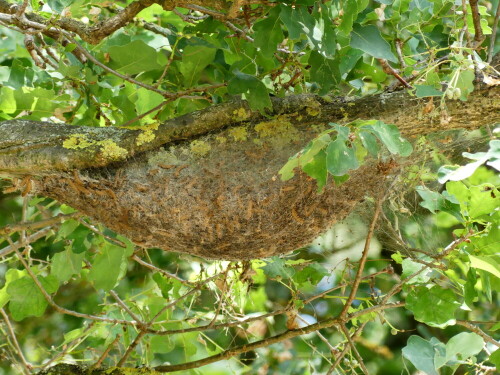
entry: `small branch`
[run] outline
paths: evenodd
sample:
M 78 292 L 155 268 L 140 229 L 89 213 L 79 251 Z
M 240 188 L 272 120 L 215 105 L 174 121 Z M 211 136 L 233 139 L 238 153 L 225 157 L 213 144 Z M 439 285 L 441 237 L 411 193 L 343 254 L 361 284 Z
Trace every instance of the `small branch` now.
M 55 227 L 51 226 L 50 226 L 39 231 L 30 236 L 26 239 L 26 243 L 32 243 L 45 236 Z M 8 255 L 14 252 L 15 252 L 15 248 L 22 247 L 21 241 L 17 241 L 11 245 L 7 246 L 1 250 L 0 251 L 0 258 L 6 257 Z
M 373 217 L 366 237 L 365 244 L 361 258 L 359 261 L 359 265 L 351 290 L 350 294 L 339 316 L 340 318 L 344 318 L 347 314 L 348 310 L 355 298 L 362 278 L 362 273 L 367 259 L 372 237 L 374 233 L 376 224 L 382 208 L 383 198 L 379 197 L 377 200 L 375 209 Z
M 93 232 L 101 236 L 110 242 L 113 243 L 118 246 L 124 248 L 128 247 L 127 246 L 124 242 L 106 235 L 99 230 L 93 225 L 86 222 L 83 218 L 77 216 L 76 220 L 81 224 L 92 231 Z
M 119 126 L 120 127 L 125 127 L 129 126 L 143 118 L 151 113 L 161 109 L 163 107 L 169 103 L 173 101 L 173 99 L 169 99 L 169 100 L 164 101 L 158 105 L 149 110 L 130 120 L 126 122 Z
M 9 235 L 14 232 L 24 231 L 29 230 L 33 230 L 45 227 L 52 226 L 59 224 L 69 219 L 76 218 L 83 214 L 77 213 L 63 214 L 59 214 L 51 218 L 38 221 L 34 222 L 21 222 L 16 224 L 8 225 L 0 229 L 0 235 Z M 0 257 L 3 251 L 4 250 L 0 251 Z
M 163 97 L 170 98 L 176 95 L 175 94 L 158 89 L 153 86 L 146 84 L 126 75 L 120 73 L 110 68 L 106 65 L 102 63 L 98 60 L 77 42 L 70 34 L 66 34 L 66 36 L 70 41 L 72 43 L 76 45 L 79 51 L 89 60 L 106 71 L 124 80 L 146 89 L 157 93 L 163 96 Z
M 470 7 L 471 7 L 473 23 L 475 32 L 474 39 L 475 43 L 474 44 L 474 48 L 476 49 L 481 45 L 485 38 L 485 37 L 482 31 L 481 22 L 481 18 L 478 7 L 478 0 L 469 0 Z
M 146 332 L 145 330 L 140 330 L 138 334 L 135 338 L 133 342 L 129 345 L 126 351 L 122 357 L 119 361 L 116 366 L 119 367 L 123 366 L 129 356 L 136 347 L 139 344 Z
M 356 358 L 357 359 L 362 371 L 366 375 L 370 374 L 369 373 L 360 354 L 355 345 L 350 335 L 348 330 L 345 325 L 344 323 L 340 324 L 340 327 L 349 344 L 349 345 L 354 353 Z
M 478 327 L 465 320 L 458 320 L 456 321 L 457 325 L 458 325 L 462 326 L 475 333 L 482 337 L 485 341 L 490 343 L 500 348 L 500 343 L 487 334 Z
M 37 287 L 40 291 L 50 306 L 54 308 L 57 312 L 81 318 L 115 324 L 122 324 L 135 326 L 140 325 L 140 322 L 123 320 L 117 319 L 112 319 L 78 312 L 66 309 L 56 304 L 51 297 L 44 288 L 25 260 L 21 253 L 19 251 L 17 246 L 10 239 L 10 237 L 7 237 L 11 247 L 13 248 L 17 255 L 20 261 L 26 270 L 28 274 L 32 279 Z
M 113 290 L 110 290 L 109 292 L 110 294 L 117 302 L 129 315 L 131 317 L 136 321 L 142 323 L 142 321 L 136 314 L 131 311 L 128 307 L 119 297 Z
M 131 258 L 131 259 L 144 266 L 152 270 L 160 273 L 168 278 L 170 278 L 174 279 L 187 286 L 192 286 L 193 284 L 192 282 L 185 280 L 174 274 L 170 273 L 151 264 L 146 262 L 134 254 Z
M 112 343 L 110 343 L 106 349 L 95 364 L 92 367 L 92 369 L 100 368 L 102 364 L 109 354 L 112 349 L 118 342 L 121 336 L 118 334 L 115 338 Z
M 27 362 L 25 357 L 24 356 L 21 348 L 16 337 L 14 330 L 11 324 L 8 316 L 3 308 L 0 308 L 0 314 L 1 314 L 9 332 L 13 344 L 16 350 L 16 352 L 20 359 L 23 367 L 23 372 L 24 372 L 29 375 L 32 369 L 33 369 L 32 365 Z
M 277 343 L 286 340 L 325 328 L 330 328 L 342 322 L 339 318 L 332 318 L 305 327 L 289 330 L 277 335 L 251 343 L 245 344 L 241 346 L 226 350 L 218 354 L 198 360 L 176 365 L 162 365 L 152 369 L 159 372 L 172 372 L 196 368 L 235 356 L 239 354 Z M 347 319 L 349 319 L 373 312 L 380 311 L 391 308 L 399 307 L 405 305 L 400 303 L 394 303 L 396 304 L 379 305 L 359 311 L 354 314 L 349 314 Z

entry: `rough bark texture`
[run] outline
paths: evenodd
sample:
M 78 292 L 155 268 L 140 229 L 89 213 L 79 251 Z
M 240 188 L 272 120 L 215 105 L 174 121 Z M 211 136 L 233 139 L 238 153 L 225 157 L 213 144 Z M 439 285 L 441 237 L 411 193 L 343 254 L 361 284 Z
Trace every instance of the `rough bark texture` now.
M 17 187 L 67 203 L 141 245 L 197 255 L 207 258 L 240 260 L 271 256 L 291 251 L 310 242 L 335 222 L 345 217 L 366 194 L 384 186 L 384 177 L 372 163 L 352 173 L 349 181 L 339 186 L 330 183 L 322 194 L 318 194 L 315 181 L 300 173 L 290 181 L 282 182 L 277 173 L 289 157 L 298 151 L 331 121 L 344 122 L 358 118 L 367 119 L 376 118 L 399 126 L 404 135 L 409 136 L 456 128 L 472 129 L 500 121 L 500 91 L 498 87 L 476 91 L 467 102 L 447 102 L 447 114 L 444 120 L 441 111 L 424 109 L 427 100 L 418 100 L 404 93 L 385 94 L 351 101 L 340 99 L 327 100 L 309 96 L 274 99 L 274 111 L 266 117 L 253 113 L 241 102 L 229 103 L 175 119 L 149 131 L 148 142 L 142 142 L 145 132 L 122 129 L 95 129 L 18 121 L 0 123 L 0 174 L 20 177 L 30 175 L 30 179 L 13 179 Z M 112 153 L 102 141 L 113 140 L 112 150 L 123 149 L 126 153 Z

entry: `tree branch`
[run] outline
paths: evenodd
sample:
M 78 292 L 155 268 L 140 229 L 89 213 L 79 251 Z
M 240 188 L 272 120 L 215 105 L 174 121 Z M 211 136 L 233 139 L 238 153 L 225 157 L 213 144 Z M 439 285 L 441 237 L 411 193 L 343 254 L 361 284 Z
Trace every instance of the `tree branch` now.
M 425 114 L 424 110 L 425 100 L 416 98 L 405 92 L 385 93 L 351 100 L 343 98 L 326 99 L 312 95 L 299 95 L 282 98 L 272 98 L 273 109 L 264 116 L 257 112 L 250 111 L 246 102 L 238 100 L 217 105 L 164 122 L 156 130 L 152 130 L 155 138 L 150 142 L 142 143 L 136 142 L 142 131 L 109 127 L 101 128 L 55 124 L 46 122 L 37 122 L 26 120 L 13 120 L 0 123 L 0 174 L 5 176 L 34 175 L 57 171 L 101 167 L 120 160 L 105 158 L 99 142 L 110 140 L 127 151 L 121 160 L 139 153 L 157 148 L 168 143 L 194 138 L 229 126 L 237 126 L 247 122 L 254 122 L 274 116 L 296 113 L 301 121 L 293 120 L 301 126 L 331 122 L 345 122 L 357 119 L 379 119 L 387 123 L 397 124 L 404 136 L 414 136 L 428 134 L 433 132 L 460 128 L 467 129 L 476 129 L 489 124 L 494 124 L 500 121 L 500 86 L 475 90 L 466 102 L 458 100 L 446 102 L 446 110 L 449 120 L 446 124 L 441 121 L 441 114 L 438 109 Z M 63 148 L 63 142 L 76 135 L 80 135 L 93 145 L 86 148 Z M 249 114 L 245 120 L 235 120 L 233 112 L 242 108 Z M 311 114 L 311 108 L 317 108 L 319 113 Z

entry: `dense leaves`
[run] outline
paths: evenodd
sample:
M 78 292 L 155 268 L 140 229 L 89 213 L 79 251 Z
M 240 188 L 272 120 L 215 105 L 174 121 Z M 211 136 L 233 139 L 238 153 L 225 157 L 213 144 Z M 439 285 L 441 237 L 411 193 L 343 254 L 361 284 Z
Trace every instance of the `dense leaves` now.
M 415 369 L 431 375 L 498 371 L 500 356 L 497 341 L 500 280 L 500 140 L 492 139 L 477 152 L 475 142 L 486 134 L 454 133 L 443 139 L 404 139 L 396 126 L 376 119 L 320 124 L 318 135 L 276 172 L 276 179 L 292 180 L 300 170 L 316 181 L 319 194 L 327 184 L 341 185 L 355 171 L 368 162 L 393 182 L 390 191 L 383 191 L 384 206 L 378 220 L 368 223 L 363 213 L 339 224 L 308 247 L 286 257 L 244 262 L 210 262 L 137 246 L 66 206 L 29 194 L 29 177 L 17 182 L 25 188 L 21 197 L 12 195 L 8 181 L 0 181 L 5 191 L 0 197 L 0 374 L 32 373 L 58 362 L 125 367 L 130 375 L 151 367 L 163 372 L 196 369 L 201 358 L 229 359 L 198 370 L 208 374 L 271 374 L 354 373 L 397 374 Z M 423 101 L 421 112 L 434 128 L 449 121 L 446 104 L 453 100 L 466 101 L 477 79 L 498 86 L 498 73 L 487 64 L 500 48 L 493 32 L 498 1 L 417 0 L 281 1 L 92 1 L 88 0 L 0 1 L 0 120 L 27 119 L 99 127 L 153 127 L 165 120 L 242 96 L 252 109 L 268 117 L 273 97 L 305 93 L 322 94 L 326 102 L 339 95 L 349 107 L 350 97 L 403 89 Z M 300 222 L 311 208 L 303 201 L 293 203 L 303 211 L 291 211 Z M 246 110 L 226 114 L 238 121 L 248 120 Z M 377 199 L 368 196 L 362 211 L 372 211 Z M 319 112 L 313 105 L 307 110 L 310 124 Z M 358 261 L 364 247 L 371 259 Z M 391 176 L 391 166 L 398 166 L 399 176 Z M 491 123 L 490 139 L 499 135 Z M 453 152 L 464 155 L 465 161 L 450 156 Z M 451 151 L 446 145 L 454 139 L 458 141 Z M 246 211 L 265 209 L 260 207 L 241 207 Z

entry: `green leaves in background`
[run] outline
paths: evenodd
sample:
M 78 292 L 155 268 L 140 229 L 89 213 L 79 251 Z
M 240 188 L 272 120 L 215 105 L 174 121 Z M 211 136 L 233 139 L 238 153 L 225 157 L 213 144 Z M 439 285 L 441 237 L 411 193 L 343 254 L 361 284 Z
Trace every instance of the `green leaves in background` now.
M 254 45 L 260 49 L 262 53 L 268 56 L 276 51 L 279 43 L 283 42 L 284 36 L 281 27 L 281 22 L 279 16 L 279 8 L 277 7 L 270 11 L 268 17 L 261 21 L 255 23 L 253 29 L 255 33 L 254 40 Z
M 136 40 L 124 45 L 114 46 L 109 47 L 108 51 L 114 68 L 123 73 L 132 75 L 148 71 L 162 68 L 158 60 L 161 55 L 156 50 L 140 40 Z M 164 58 L 162 63 L 166 63 L 166 58 Z
M 187 88 L 197 83 L 203 70 L 213 61 L 216 53 L 216 49 L 204 46 L 196 45 L 189 45 L 184 48 L 182 59 L 179 65 L 179 69 L 184 79 L 184 84 Z
M 439 369 L 445 366 L 449 367 L 454 371 L 460 363 L 459 361 L 464 361 L 481 352 L 484 345 L 483 339 L 475 333 L 470 333 L 464 332 L 451 337 L 446 345 L 433 337 L 429 341 L 414 335 L 409 338 L 407 346 L 402 349 L 403 356 L 409 360 L 417 369 L 429 375 L 441 375 Z
M 455 324 L 455 312 L 459 305 L 459 296 L 449 289 L 444 289 L 439 286 L 435 285 L 430 287 L 424 286 L 418 286 L 412 289 L 407 298 L 406 308 L 413 312 L 415 319 L 430 326 L 443 328 L 444 327 Z
M 235 70 L 234 77 L 228 82 L 228 92 L 231 94 L 245 94 L 245 98 L 248 100 L 250 107 L 254 110 L 258 110 L 263 113 L 266 108 L 271 108 L 271 103 L 267 89 L 261 81 L 255 77 Z
M 46 299 L 33 279 L 30 276 L 26 275 L 20 278 L 10 282 L 7 288 L 7 292 L 10 296 L 9 309 L 13 317 L 17 322 L 29 316 L 42 316 L 48 304 Z M 56 292 L 59 286 L 58 280 L 54 276 L 51 275 L 47 276 L 39 276 L 38 280 L 41 284 L 47 293 L 51 294 Z
M 110 243 L 110 242 L 104 240 L 99 247 L 99 252 L 92 261 L 92 267 L 88 275 L 88 279 L 93 283 L 95 288 L 107 291 L 113 288 L 119 280 L 120 276 L 123 276 L 125 272 L 128 258 L 133 252 L 133 246 L 129 246 L 125 249 L 119 246 Z
M 389 44 L 381 35 L 379 30 L 376 26 L 372 25 L 363 26 L 359 25 L 354 25 L 351 35 L 351 47 L 361 50 L 373 57 L 387 60 L 392 62 L 396 62 L 398 61 L 396 57 L 393 53 Z

